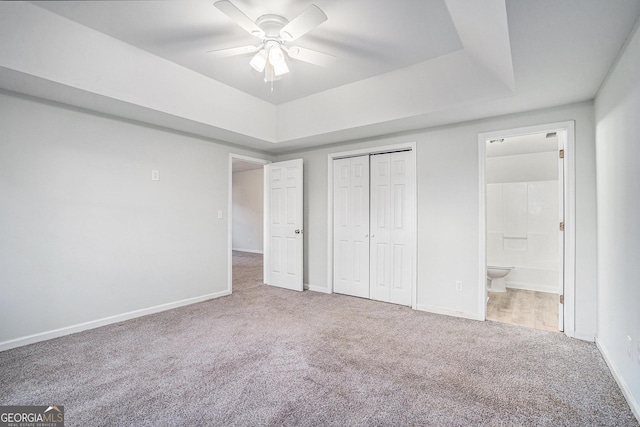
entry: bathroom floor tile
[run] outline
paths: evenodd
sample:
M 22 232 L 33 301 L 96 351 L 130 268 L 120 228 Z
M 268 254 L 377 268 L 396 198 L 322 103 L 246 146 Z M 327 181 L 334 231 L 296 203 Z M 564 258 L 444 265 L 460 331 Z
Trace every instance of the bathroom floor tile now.
M 531 328 L 550 331 L 558 331 L 558 294 L 507 288 L 507 292 L 500 293 L 494 292 L 489 292 L 489 299 L 487 305 L 487 320 L 498 321 L 498 322 L 514 324 Z

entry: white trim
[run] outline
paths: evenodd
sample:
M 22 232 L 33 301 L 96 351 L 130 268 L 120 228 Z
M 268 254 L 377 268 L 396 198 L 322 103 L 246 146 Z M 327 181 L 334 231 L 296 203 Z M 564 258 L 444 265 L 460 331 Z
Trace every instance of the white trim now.
M 414 265 L 412 271 L 412 276 L 411 307 L 416 310 L 417 298 L 417 225 L 418 211 L 417 188 L 418 184 L 417 175 L 417 146 L 416 142 L 409 142 L 396 144 L 372 147 L 348 151 L 332 153 L 328 154 L 328 160 L 327 215 L 327 234 L 328 238 L 327 257 L 327 288 L 314 288 L 321 292 L 333 294 L 333 159 L 376 153 L 397 151 L 404 150 L 411 150 L 413 154 L 414 178 L 414 209 L 415 209 L 413 221 L 414 233 L 413 255 Z
M 329 294 L 331 293 L 328 289 L 327 287 L 316 286 L 312 285 L 306 285 L 308 290 L 322 293 Z
M 264 253 L 263 250 L 248 249 L 240 248 L 232 248 L 233 251 L 248 253 L 262 254 Z
M 270 243 L 268 246 L 269 238 L 269 224 L 267 214 L 269 195 L 269 169 L 263 166 L 263 247 L 264 251 L 263 258 L 263 283 L 269 283 L 270 279 L 268 266 L 270 262 Z
M 506 287 L 512 289 L 525 290 L 537 292 L 547 293 L 558 294 L 558 286 L 537 284 L 533 284 L 528 282 L 521 282 L 505 281 Z
M 478 135 L 478 142 L 479 198 L 479 249 L 479 266 L 478 277 L 480 277 L 480 286 L 477 287 L 479 292 L 478 299 L 479 303 L 478 310 L 478 315 L 481 321 L 486 320 L 487 298 L 488 293 L 487 280 L 487 273 L 486 269 L 487 265 L 486 244 L 487 237 L 486 222 L 486 142 L 488 138 L 482 133 Z
M 474 320 L 484 321 L 485 319 L 477 315 L 477 314 L 453 310 L 446 308 L 438 306 L 430 305 L 422 305 L 420 304 L 415 307 L 416 310 L 421 311 L 450 316 L 454 317 L 463 318 Z
M 584 341 L 591 342 L 595 342 L 595 334 L 591 333 L 585 333 L 578 331 L 574 331 L 571 337 L 574 338 Z
M 227 290 L 230 294 L 232 291 L 233 274 L 232 261 L 232 251 L 234 250 L 232 247 L 233 225 L 233 160 L 236 159 L 251 163 L 255 163 L 264 165 L 272 162 L 267 160 L 231 153 L 229 154 L 228 173 L 228 210 L 227 217 L 228 225 L 227 227 L 228 231 L 227 235 L 228 245 L 227 251 L 228 257 Z M 267 250 L 266 244 L 263 242 L 263 251 Z M 243 251 L 248 252 L 248 249 Z M 264 220 L 264 213 L 263 215 L 263 222 Z
M 597 347 L 602 355 L 612 374 L 615 380 L 622 392 L 632 412 L 640 424 L 640 403 L 635 400 L 634 396 L 624 378 L 620 373 L 606 349 L 596 337 L 595 343 Z
M 333 293 L 333 230 L 334 225 L 333 216 L 333 161 L 335 157 L 330 154 L 327 156 L 328 162 L 328 169 L 327 178 L 328 182 L 327 191 L 327 243 L 327 293 L 329 294 Z
M 380 146 L 340 152 L 331 153 L 328 155 L 331 159 L 349 157 L 370 154 L 374 154 L 381 153 L 404 150 L 409 150 L 407 149 L 415 150 L 416 144 L 415 142 L 410 142 L 408 143 L 403 143 Z
M 575 121 L 570 121 L 562 122 L 483 133 L 478 134 L 479 190 L 479 258 L 480 262 L 478 273 L 480 282 L 478 304 L 478 311 L 482 320 L 486 319 L 486 183 L 485 173 L 486 165 L 486 140 L 512 137 L 544 132 L 561 131 L 566 132 L 564 180 L 565 208 L 565 220 L 564 278 L 564 331 L 567 336 L 579 338 L 575 332 L 575 153 Z M 580 334 L 582 340 L 589 336 Z
M 561 218 L 561 221 L 565 221 L 565 196 L 566 192 L 564 187 L 565 173 L 565 160 L 559 156 L 557 158 L 557 166 L 559 183 L 563 187 L 558 189 L 558 218 Z M 564 283 L 564 253 L 565 237 L 563 234 L 562 238 L 558 239 L 558 253 L 562 255 L 563 259 L 558 265 L 558 284 L 562 286 Z M 565 330 L 564 307 L 558 299 L 558 324 L 559 330 L 563 331 Z M 566 146 L 567 132 L 561 132 L 557 134 L 557 149 L 564 151 Z M 562 294 L 564 294 L 564 288 L 557 290 Z
M 411 306 L 414 311 L 417 307 L 417 280 L 418 258 L 418 219 L 419 215 L 418 210 L 418 185 L 417 154 L 417 144 L 413 143 L 412 146 L 413 160 L 414 182 L 413 191 L 414 211 L 413 224 L 414 230 L 413 253 L 414 267 L 412 270 L 412 283 Z
M 231 291 L 226 290 L 201 296 L 164 304 L 107 317 L 79 324 L 52 330 L 6 341 L 0 343 L 0 352 L 14 348 L 80 332 L 85 330 L 92 329 L 132 319 L 197 303 L 229 295 Z

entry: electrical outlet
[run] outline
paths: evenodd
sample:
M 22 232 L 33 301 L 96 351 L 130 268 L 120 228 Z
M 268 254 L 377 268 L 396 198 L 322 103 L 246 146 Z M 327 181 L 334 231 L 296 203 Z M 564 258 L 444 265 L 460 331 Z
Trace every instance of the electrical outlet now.
M 629 358 L 632 358 L 632 342 L 633 342 L 631 337 L 629 336 L 627 336 L 627 354 Z
M 159 170 L 152 170 L 151 175 L 151 180 L 156 181 L 160 180 L 159 179 Z
M 463 291 L 463 282 L 461 281 L 456 281 L 456 291 L 460 291 L 459 292 Z

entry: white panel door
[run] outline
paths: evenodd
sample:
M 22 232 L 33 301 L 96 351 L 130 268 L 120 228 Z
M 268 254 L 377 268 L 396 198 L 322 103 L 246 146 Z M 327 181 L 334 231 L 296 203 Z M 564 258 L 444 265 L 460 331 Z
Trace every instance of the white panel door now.
M 264 260 L 265 278 L 266 284 L 299 291 L 303 291 L 303 163 L 302 159 L 273 163 L 265 165 L 265 177 L 266 189 L 265 193 L 266 245 L 268 245 Z
M 370 267 L 369 260 L 369 155 L 335 160 L 334 161 L 334 292 L 360 297 L 369 298 L 369 271 Z
M 411 151 L 371 155 L 370 173 L 371 177 L 370 254 L 370 298 L 402 305 L 411 305 L 411 292 L 412 274 L 414 267 L 413 245 L 415 232 L 414 227 L 415 220 L 414 179 L 415 171 Z

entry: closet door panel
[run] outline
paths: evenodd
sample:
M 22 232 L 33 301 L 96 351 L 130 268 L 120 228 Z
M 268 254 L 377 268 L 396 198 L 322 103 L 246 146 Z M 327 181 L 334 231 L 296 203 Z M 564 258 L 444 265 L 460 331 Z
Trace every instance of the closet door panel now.
M 391 206 L 390 199 L 391 195 L 390 162 L 390 154 L 379 154 L 371 156 L 371 214 L 370 218 L 371 242 L 371 265 L 370 298 L 382 301 L 389 301 L 391 276 L 392 275 L 389 248 L 392 222 L 390 217 L 391 213 Z
M 414 265 L 412 245 L 414 240 L 413 217 L 415 213 L 414 188 L 414 168 L 411 152 L 391 153 L 391 171 L 390 178 L 393 197 L 393 229 L 390 236 L 394 251 L 392 261 L 392 283 L 390 287 L 389 302 L 404 305 L 411 305 L 411 292 L 412 272 Z
M 411 152 L 399 152 L 371 156 L 371 186 L 372 190 L 371 205 L 371 239 L 372 249 L 371 270 L 371 299 L 411 306 L 411 285 L 414 262 L 412 258 L 413 230 L 413 216 L 415 211 L 414 190 L 414 170 Z
M 369 204 L 370 200 L 369 191 L 369 155 L 350 158 L 351 166 L 351 186 L 350 193 L 351 205 L 350 209 L 351 215 L 350 240 L 351 244 L 350 248 L 352 255 L 351 295 L 365 298 L 369 298 L 369 267 L 370 259 L 369 236 Z
M 369 296 L 369 156 L 361 156 L 352 158 L 334 160 L 334 292 L 366 298 Z
M 349 214 L 349 202 L 350 166 L 349 159 L 340 159 L 334 161 L 334 291 L 338 293 L 349 293 L 350 283 L 349 277 L 350 273 L 349 269 L 350 263 L 349 258 L 349 226 L 348 222 Z

